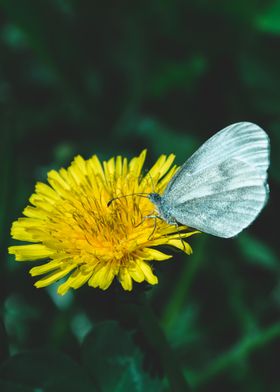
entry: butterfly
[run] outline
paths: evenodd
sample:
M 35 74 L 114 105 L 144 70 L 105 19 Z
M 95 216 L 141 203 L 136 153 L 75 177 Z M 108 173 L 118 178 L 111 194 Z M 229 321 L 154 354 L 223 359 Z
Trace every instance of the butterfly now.
M 247 122 L 239 122 L 231 125 L 217 133 L 204 143 L 182 166 L 171 179 L 162 195 L 151 193 L 147 196 L 155 206 L 159 217 L 168 223 L 185 225 L 206 233 L 225 238 L 233 237 L 253 222 L 265 205 L 269 194 L 269 187 L 267 183 L 267 172 L 269 165 L 270 144 L 268 134 L 257 125 Z

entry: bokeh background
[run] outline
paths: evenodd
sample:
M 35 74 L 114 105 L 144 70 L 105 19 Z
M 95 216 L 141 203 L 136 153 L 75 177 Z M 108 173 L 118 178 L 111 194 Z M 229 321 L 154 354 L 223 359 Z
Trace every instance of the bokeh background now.
M 0 346 L 1 350 L 0 389 L 7 392 L 54 391 L 168 391 L 167 377 L 160 367 L 157 353 L 142 339 L 133 334 L 133 325 L 125 320 L 113 322 L 120 317 L 115 311 L 116 301 L 129 301 L 134 294 L 121 294 L 117 286 L 105 292 L 86 287 L 59 298 L 54 288 L 36 290 L 28 271 L 32 263 L 17 263 L 7 253 L 7 246 L 12 243 L 9 232 L 12 221 L 20 216 L 38 180 L 45 181 L 47 171 L 68 165 L 77 153 L 87 158 L 96 153 L 103 160 L 119 154 L 131 157 L 148 148 L 147 168 L 162 153 L 176 153 L 176 164 L 182 164 L 203 141 L 217 131 L 233 122 L 250 121 L 261 125 L 270 135 L 272 147 L 272 162 L 270 172 L 271 197 L 266 208 L 250 228 L 233 240 L 224 240 L 204 235 L 189 239 L 195 252 L 191 257 L 177 253 L 173 261 L 161 262 L 155 267 L 161 283 L 147 292 L 150 302 L 185 375 L 195 391 L 279 391 L 280 335 L 279 309 L 280 303 L 279 231 L 280 161 L 280 1 L 157 0 L 96 2 L 88 0 L 0 0 L 0 170 L 1 256 L 0 271 L 1 321 Z

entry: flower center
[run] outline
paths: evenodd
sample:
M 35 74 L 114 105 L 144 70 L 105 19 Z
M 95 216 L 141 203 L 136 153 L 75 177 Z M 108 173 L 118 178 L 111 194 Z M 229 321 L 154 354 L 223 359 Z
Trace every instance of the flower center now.
M 151 226 L 151 232 L 153 225 L 153 221 L 149 219 L 143 219 L 144 214 L 135 199 L 128 200 L 124 199 L 115 201 L 109 208 L 103 199 L 102 203 L 96 198 L 90 195 L 84 195 L 78 199 L 65 200 L 56 205 L 51 219 L 48 223 L 49 232 L 52 240 L 56 241 L 56 246 L 63 244 L 64 253 L 74 254 L 79 259 L 81 264 L 90 263 L 97 259 L 104 262 L 111 260 L 120 264 L 123 262 L 128 262 L 131 256 L 139 247 L 139 239 L 143 237 L 143 232 L 147 238 L 147 227 Z M 149 200 L 142 200 L 143 211 L 149 213 L 151 206 Z

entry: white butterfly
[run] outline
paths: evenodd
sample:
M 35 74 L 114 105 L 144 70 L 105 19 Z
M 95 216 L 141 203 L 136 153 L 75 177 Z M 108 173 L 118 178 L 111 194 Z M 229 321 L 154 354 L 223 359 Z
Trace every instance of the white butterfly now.
M 178 223 L 189 226 L 210 234 L 221 237 L 228 238 L 236 235 L 253 222 L 264 206 L 268 198 L 269 190 L 267 182 L 267 171 L 269 164 L 269 139 L 265 131 L 255 124 L 247 122 L 241 122 L 229 126 L 217 133 L 207 141 L 187 160 L 170 181 L 162 196 L 152 192 L 148 197 L 156 205 L 159 217 L 170 223 Z

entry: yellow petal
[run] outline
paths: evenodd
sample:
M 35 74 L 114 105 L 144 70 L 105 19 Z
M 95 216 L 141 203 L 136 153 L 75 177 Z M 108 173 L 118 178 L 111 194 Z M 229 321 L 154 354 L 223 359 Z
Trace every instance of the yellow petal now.
M 165 175 L 168 170 L 169 170 L 175 159 L 175 155 L 174 154 L 170 154 L 166 159 L 162 166 L 160 168 L 160 178 L 164 175 Z
M 68 273 L 76 267 L 75 265 L 71 265 L 67 268 L 60 269 L 45 277 L 35 283 L 35 287 L 40 288 L 45 287 L 53 283 L 67 275 Z
M 66 294 L 70 288 L 70 287 L 66 282 L 58 286 L 57 291 L 58 294 L 62 296 Z
M 125 177 L 127 175 L 128 169 L 128 165 L 127 158 L 124 158 L 123 161 L 123 176 Z
M 186 238 L 191 236 L 195 234 L 201 234 L 201 232 L 197 230 L 195 230 L 195 231 L 183 233 L 180 233 L 180 237 L 182 238 Z
M 134 280 L 139 283 L 143 282 L 145 278 L 144 274 L 140 267 L 136 264 L 135 265 L 133 268 L 129 268 L 129 273 L 133 280 Z
M 156 175 L 160 172 L 160 169 L 164 163 L 166 159 L 166 157 L 165 155 L 161 155 L 157 160 L 148 173 L 145 177 L 145 178 L 149 176 L 152 177 Z
M 34 242 L 34 238 L 31 230 L 26 227 L 25 222 L 21 222 L 23 221 L 19 219 L 19 220 L 14 222 L 12 225 L 11 232 L 12 238 L 23 241 Z M 27 224 L 28 226 L 28 221 Z
M 124 268 L 120 268 L 118 276 L 120 282 L 125 291 L 131 291 L 132 289 L 132 279 L 130 274 L 127 269 L 128 268 L 122 267 Z
M 168 171 L 173 162 L 175 158 L 175 156 L 174 154 L 170 154 L 167 158 L 166 155 L 161 155 L 154 165 L 153 166 L 148 173 L 149 176 L 158 178 L 159 179 Z
M 104 179 L 104 173 L 103 168 L 100 162 L 100 161 L 96 155 L 93 155 L 87 162 L 88 166 L 92 171 L 93 173 L 103 179 Z
M 48 181 L 52 187 L 58 194 L 62 194 L 62 196 L 65 192 L 65 190 L 70 190 L 70 187 L 68 183 L 63 178 L 61 174 L 62 174 L 63 170 L 61 168 L 60 173 L 56 172 L 58 171 L 52 170 L 48 173 Z
M 131 160 L 129 164 L 129 169 L 130 173 L 134 175 L 137 180 L 139 176 L 140 177 L 141 172 L 146 158 L 147 150 L 143 150 L 139 156 L 132 159 Z
M 37 195 L 38 194 L 33 194 L 30 198 L 29 200 L 31 204 L 33 204 L 37 209 L 42 210 L 48 212 L 52 212 L 54 208 L 55 202 L 55 201 L 47 199 Z
M 106 162 L 106 161 L 103 162 L 104 170 L 105 175 L 109 181 L 114 176 L 115 172 L 115 160 L 116 159 L 112 158 L 110 160 Z
M 160 192 L 164 190 L 168 183 L 175 174 L 179 168 L 175 166 L 174 167 L 170 169 L 166 175 L 161 179 L 157 185 L 157 189 L 159 193 Z
M 64 283 L 59 286 L 57 290 L 58 294 L 63 295 L 71 288 L 77 289 L 83 285 L 88 281 L 92 274 L 92 270 L 88 270 L 87 272 L 79 270 L 75 270 L 71 275 Z
M 17 261 L 21 261 L 36 260 L 46 258 L 51 256 L 55 254 L 54 250 L 50 249 L 44 245 L 38 244 L 34 244 L 30 245 L 11 246 L 8 249 L 9 254 L 14 254 Z
M 82 156 L 79 155 L 74 158 L 74 162 L 73 163 L 79 171 L 81 173 L 79 174 L 87 175 L 88 171 L 87 170 L 86 162 Z
M 88 281 L 92 274 L 92 270 L 88 270 L 87 272 L 79 271 L 79 274 L 72 279 L 71 286 L 72 288 L 77 289 L 81 286 L 86 282 Z
M 86 167 L 81 156 L 76 156 L 74 159 L 74 160 L 68 170 L 68 172 L 72 179 L 73 179 L 74 185 L 79 185 L 84 182 L 85 174 L 87 174 Z
M 122 158 L 121 156 L 117 156 L 116 161 L 116 166 L 115 171 L 116 179 L 121 179 L 122 171 Z
M 141 260 L 137 260 L 139 261 L 137 263 L 140 268 L 144 274 L 145 278 L 146 281 L 152 285 L 154 285 L 158 283 L 158 279 L 153 273 L 151 268 L 148 264 Z
M 106 266 L 101 267 L 98 271 L 93 273 L 92 277 L 90 278 L 88 282 L 89 286 L 96 287 L 94 288 L 99 287 L 103 290 L 107 289 L 110 285 L 115 275 L 113 268 L 110 266 L 104 265 Z
M 150 241 L 149 244 L 147 241 L 147 246 L 169 245 L 173 246 L 172 245 L 171 241 L 174 240 L 179 240 L 181 243 L 183 239 L 191 236 L 195 234 L 200 233 L 199 231 L 196 231 L 184 233 L 180 232 L 180 226 L 174 233 L 174 227 L 169 227 L 171 228 L 166 230 L 162 230 L 162 234 L 165 234 L 165 236 L 159 237 Z M 168 232 L 171 234 L 167 236 Z M 182 227 L 182 230 L 186 229 Z
M 32 268 L 29 272 L 31 275 L 32 276 L 36 276 L 44 274 L 60 267 L 61 263 L 61 259 L 57 260 L 55 259 L 48 263 L 38 266 Z
M 181 240 L 182 239 L 172 239 L 168 241 L 168 245 L 175 247 L 181 250 L 187 254 L 189 255 L 192 254 L 192 249 L 190 245 L 186 242 Z
M 45 211 L 36 207 L 28 206 L 24 209 L 23 214 L 27 217 L 41 219 L 43 219 L 44 220 L 48 215 L 49 214 Z
M 71 177 L 69 173 L 69 169 L 71 166 L 67 169 L 63 168 L 60 169 L 58 173 L 57 173 L 60 178 L 67 186 L 66 188 L 69 189 L 71 189 Z M 71 164 L 72 166 L 72 163 Z
M 60 198 L 57 192 L 56 192 L 48 185 L 41 182 L 37 182 L 35 189 L 37 194 L 42 196 L 50 202 L 54 202 L 53 203 L 60 199 Z
M 151 248 L 147 248 L 145 251 L 144 255 L 144 259 L 147 260 L 154 260 L 159 261 L 166 260 L 173 257 L 171 256 L 173 255 L 167 255 L 157 250 Z

